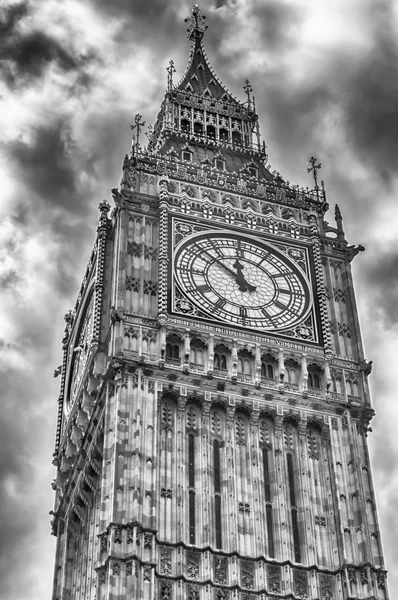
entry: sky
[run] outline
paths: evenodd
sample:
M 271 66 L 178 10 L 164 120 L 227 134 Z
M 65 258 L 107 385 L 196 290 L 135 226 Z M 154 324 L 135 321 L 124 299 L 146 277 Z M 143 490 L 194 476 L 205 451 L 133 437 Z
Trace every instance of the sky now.
M 52 464 L 59 383 L 52 373 L 60 365 L 65 313 L 73 307 L 95 237 L 99 201 L 111 199 L 110 189 L 119 185 L 123 158 L 131 143 L 130 126 L 139 112 L 148 125 L 154 121 L 166 88 L 168 60 L 173 59 L 177 68 L 176 81 L 182 74 L 188 59 L 189 46 L 184 19 L 190 16 L 192 4 L 184 0 L 45 0 L 33 2 L 3 0 L 0 10 L 0 272 L 0 600 L 43 600 L 51 597 L 55 540 L 50 534 L 50 511 L 53 507 Z M 326 218 L 333 223 L 333 204 L 340 204 L 348 242 L 367 247 L 353 261 L 354 280 L 367 359 L 375 361 L 370 380 L 375 413 L 369 441 L 391 597 L 398 597 L 398 543 L 398 446 L 397 423 L 398 355 L 398 160 L 398 3 L 386 0 L 223 0 L 204 0 L 200 5 L 209 26 L 204 42 L 209 60 L 222 82 L 243 101 L 243 86 L 247 78 L 251 81 L 270 162 L 287 180 L 300 185 L 311 185 L 306 163 L 313 154 L 320 160 L 331 210 Z

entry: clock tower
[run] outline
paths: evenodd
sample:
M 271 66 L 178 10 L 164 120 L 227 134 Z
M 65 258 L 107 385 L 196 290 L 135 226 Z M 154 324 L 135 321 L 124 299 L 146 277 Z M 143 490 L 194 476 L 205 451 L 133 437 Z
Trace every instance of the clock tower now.
M 132 151 L 123 161 L 121 188 L 112 190 L 114 207 L 102 201 L 96 239 L 74 309 L 67 314 L 54 460 L 57 470 L 52 528 L 57 538 L 53 600 L 314 600 L 388 600 L 386 580 L 367 443 L 372 410 L 367 379 L 372 367 L 364 358 L 350 265 L 362 247 L 348 245 L 337 205 L 333 227 L 323 219 L 328 208 L 323 183 L 318 184 L 318 161 L 310 160 L 316 186 L 311 191 L 294 186 L 270 170 L 249 81 L 245 84 L 246 102 L 238 101 L 222 84 L 210 66 L 202 42 L 206 27 L 197 5 L 188 21 L 188 36 L 192 44 L 188 65 L 178 85 L 173 82 L 174 64 L 169 65 L 167 90 L 146 148 L 140 146 L 141 116 L 136 115 Z

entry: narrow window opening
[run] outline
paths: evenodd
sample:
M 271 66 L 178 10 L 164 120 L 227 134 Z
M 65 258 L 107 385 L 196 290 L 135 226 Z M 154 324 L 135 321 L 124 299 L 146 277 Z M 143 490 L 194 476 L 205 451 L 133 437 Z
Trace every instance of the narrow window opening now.
M 273 520 L 271 498 L 270 478 L 269 473 L 269 453 L 267 448 L 263 448 L 263 461 L 264 483 L 264 489 L 266 504 L 267 538 L 268 536 L 268 552 L 270 557 L 273 558 L 274 556 L 274 549 L 273 526 Z
M 215 520 L 216 546 L 220 550 L 222 546 L 221 512 L 221 488 L 220 465 L 220 449 L 218 440 L 214 440 L 213 443 L 214 482 Z
M 194 125 L 194 133 L 198 135 L 202 135 L 203 133 L 203 125 L 201 123 L 195 122 Z
M 301 558 L 300 547 L 300 540 L 298 523 L 294 479 L 293 459 L 291 454 L 287 454 L 287 464 L 288 474 L 289 490 L 290 498 L 291 512 L 293 535 L 293 539 L 295 562 L 300 562 Z
M 190 162 L 192 161 L 192 153 L 189 151 L 182 151 L 182 160 Z
M 181 122 L 181 128 L 182 132 L 187 133 L 191 132 L 190 131 L 190 123 L 188 120 L 184 119 L 182 119 Z
M 241 144 L 242 140 L 242 137 L 240 133 L 236 131 L 233 131 L 232 136 L 232 140 L 234 144 Z
M 188 435 L 188 474 L 189 496 L 189 539 L 191 544 L 195 544 L 196 531 L 195 524 L 195 492 L 194 488 L 195 484 L 195 439 L 194 435 Z
M 219 137 L 220 141 L 224 142 L 228 142 L 229 140 L 229 135 L 227 130 L 221 128 L 219 131 Z

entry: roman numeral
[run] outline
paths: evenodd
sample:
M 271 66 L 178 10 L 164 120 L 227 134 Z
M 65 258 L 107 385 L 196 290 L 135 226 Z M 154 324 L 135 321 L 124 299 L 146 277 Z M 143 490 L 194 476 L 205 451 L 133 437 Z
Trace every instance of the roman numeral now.
M 222 309 L 225 305 L 227 303 L 226 299 L 222 298 L 220 298 L 216 301 L 215 305 L 215 309 L 218 310 Z
M 247 317 L 247 309 L 244 307 L 240 307 L 240 316 L 244 324 Z
M 240 258 L 244 258 L 245 256 L 244 250 L 242 248 L 241 244 L 241 240 L 238 240 L 237 243 L 237 256 Z
M 275 327 L 275 323 L 270 315 L 265 308 L 262 308 L 261 311 L 265 317 L 269 320 L 274 327 Z
M 204 284 L 197 286 L 197 290 L 202 293 L 204 293 L 210 291 L 210 288 L 208 284 Z
M 287 305 L 286 305 L 282 303 L 278 300 L 277 299 L 274 303 L 275 306 L 283 310 L 287 309 Z

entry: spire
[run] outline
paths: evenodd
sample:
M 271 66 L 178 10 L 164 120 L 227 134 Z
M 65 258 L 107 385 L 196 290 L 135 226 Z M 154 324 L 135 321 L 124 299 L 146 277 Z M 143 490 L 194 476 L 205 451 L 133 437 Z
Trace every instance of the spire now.
M 189 18 L 185 18 L 185 23 L 189 22 L 189 28 L 187 29 L 188 35 L 187 37 L 192 41 L 196 40 L 200 42 L 203 38 L 205 32 L 208 26 L 204 24 L 204 20 L 206 19 L 206 15 L 201 15 L 200 10 L 197 4 L 195 4 L 192 9 L 192 16 Z
M 184 21 L 189 23 L 188 36 L 192 43 L 190 54 L 190 59 L 182 78 L 174 89 L 199 96 L 203 95 L 207 97 L 236 105 L 240 105 L 239 101 L 223 86 L 209 64 L 207 58 L 202 42 L 205 31 L 208 27 L 204 23 L 205 16 L 200 13 L 199 7 L 195 5 L 192 10 L 192 16 Z

